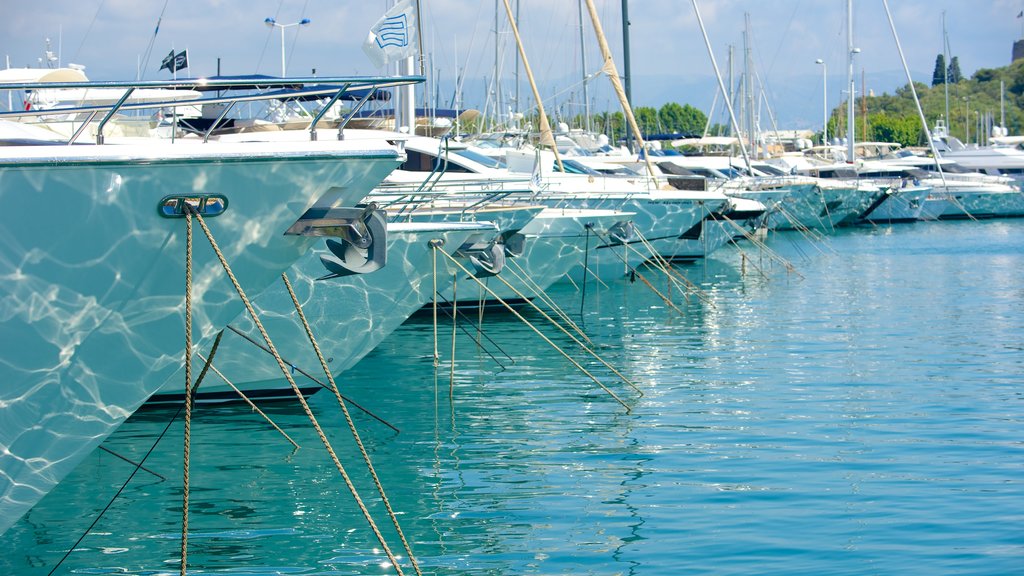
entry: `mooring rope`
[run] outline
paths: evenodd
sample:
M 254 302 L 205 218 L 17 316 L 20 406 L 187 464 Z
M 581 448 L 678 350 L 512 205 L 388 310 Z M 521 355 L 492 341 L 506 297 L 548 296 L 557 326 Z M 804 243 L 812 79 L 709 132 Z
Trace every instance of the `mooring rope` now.
M 135 462 L 128 458 L 102 445 L 98 445 L 99 449 L 112 455 L 156 477 L 163 481 L 168 480 L 164 476 L 144 466 L 140 463 Z
M 342 395 L 342 398 L 349 404 L 374 419 L 395 431 L 400 432 L 398 428 L 347 396 Z M 305 370 L 284 359 L 285 363 L 292 369 L 315 383 L 325 390 L 330 390 L 329 386 L 325 384 Z M 225 326 L 234 333 L 273 357 L 273 353 L 265 346 L 259 343 L 252 338 L 231 325 Z
M 592 345 L 593 343 L 591 339 L 582 329 L 578 324 L 571 319 L 567 313 L 562 310 L 554 300 L 539 284 L 532 280 L 527 273 L 518 262 L 513 260 L 505 262 L 507 266 L 509 262 L 513 262 L 513 266 L 507 268 L 513 277 L 523 283 L 525 287 L 531 290 L 534 294 L 536 298 L 538 298 L 563 321 L 572 328 L 583 339 Z
M 345 469 L 315 417 L 289 371 L 287 366 L 277 351 L 251 303 L 237 280 L 204 220 L 191 206 L 186 204 L 186 210 L 194 215 L 202 228 L 221 264 L 252 319 L 278 363 L 279 367 L 295 393 L 302 407 L 335 465 L 364 516 L 399 576 L 404 576 L 396 558 L 372 518 Z
M 296 449 L 301 447 L 296 442 L 253 402 L 248 397 L 243 391 L 238 388 L 223 374 L 214 366 L 209 366 L 217 376 L 230 387 L 256 412 L 266 420 L 269 424 L 289 441 Z M 205 360 L 200 352 L 197 356 Z
M 625 268 L 625 272 L 628 272 L 632 278 L 638 278 L 661 299 L 668 306 L 675 310 L 681 315 L 686 314 L 680 309 L 667 297 L 658 290 L 638 271 L 637 267 L 631 265 L 627 258 L 613 249 L 613 253 L 623 262 Z M 625 251 L 631 251 L 639 257 L 641 262 L 647 261 L 649 258 L 627 242 L 622 242 L 617 244 L 613 243 L 610 239 L 596 230 L 593 231 L 606 246 L 612 247 L 617 245 L 622 246 Z M 657 253 L 637 229 L 635 232 L 642 243 L 651 253 L 653 257 Z M 662 269 L 671 282 L 675 282 L 668 270 Z
M 825 234 L 812 229 L 803 223 L 792 213 L 786 210 L 780 205 L 777 209 L 789 223 L 795 231 L 796 231 L 815 247 L 821 253 L 825 253 L 821 246 L 825 244 L 827 238 Z
M 824 191 L 821 192 L 821 197 L 823 204 L 823 210 L 825 215 L 827 219 L 828 226 L 830 229 L 831 233 L 835 233 L 835 227 L 832 221 L 832 217 L 830 213 L 828 202 L 825 196 Z M 826 223 L 819 218 L 819 220 L 822 224 Z
M 47 576 L 52 576 L 61 565 L 91 532 L 139 471 L 144 470 L 158 476 L 163 479 L 163 477 L 145 468 L 144 464 L 164 437 L 183 410 L 184 405 L 180 405 L 175 413 L 167 423 L 162 431 L 139 462 L 132 462 L 134 468 L 131 473 L 121 486 L 75 543 L 64 555 L 50 571 Z M 220 340 L 220 333 L 211 348 L 210 360 L 215 356 Z M 197 381 L 197 385 L 201 382 L 206 372 L 206 367 L 212 363 L 208 359 Z M 99 448 L 106 450 L 103 446 Z M 114 452 L 107 450 L 113 454 Z
M 185 400 L 183 486 L 182 530 L 180 553 L 180 576 L 185 576 L 187 568 L 187 550 L 190 486 L 190 437 L 192 404 L 193 404 L 191 371 L 192 343 L 192 278 L 193 234 L 192 211 L 188 209 L 185 211 L 186 227 L 185 289 Z
M 559 329 L 582 349 L 593 357 L 610 370 L 625 383 L 636 391 L 642 396 L 644 395 L 643 391 L 630 380 L 600 356 L 551 317 L 531 300 L 526 299 L 528 303 L 548 321 Z M 518 290 L 514 287 L 506 280 L 499 275 L 494 276 L 503 283 L 517 296 L 523 297 Z M 588 337 L 587 342 L 593 344 Z
M 793 264 L 773 250 L 763 241 L 757 237 L 753 231 L 748 230 L 732 219 L 723 214 L 717 217 L 721 219 L 719 222 L 723 221 L 727 223 L 742 234 L 745 238 L 756 246 L 759 250 L 768 255 L 771 260 L 778 262 L 786 268 L 788 272 L 795 273 L 802 278 L 802 276 Z
M 433 363 L 435 370 L 439 365 L 438 336 L 438 320 L 437 316 L 438 306 L 437 273 L 437 254 L 440 244 L 437 240 L 431 240 L 429 244 L 432 249 L 433 283 L 433 339 L 434 343 L 433 358 Z
M 675 287 L 681 290 L 686 298 L 690 291 L 699 291 L 687 279 L 680 274 L 676 273 L 671 265 L 658 251 L 642 232 L 635 230 L 634 232 L 642 245 L 646 248 L 650 256 L 645 256 L 629 243 L 624 243 L 626 250 L 633 250 L 641 260 L 641 263 L 647 265 L 664 274 L 669 282 L 669 288 Z M 631 269 L 631 274 L 639 275 L 638 266 Z M 668 302 L 672 301 L 671 296 L 664 297 Z M 646 278 L 640 277 L 646 283 Z
M 685 312 L 680 309 L 667 297 L 651 284 L 637 268 L 629 264 L 627 259 L 620 254 L 616 253 L 626 266 L 631 278 L 638 278 L 664 302 L 668 306 L 681 315 L 685 316 Z M 647 259 L 644 255 L 627 243 L 621 243 L 625 250 L 634 252 L 642 259 Z M 609 241 L 602 239 L 607 243 Z M 669 277 L 671 281 L 671 275 Z
M 501 304 L 521 321 L 533 330 L 540 337 L 557 351 L 571 363 L 626 409 L 627 413 L 631 413 L 631 407 L 627 404 L 568 354 L 542 333 L 510 305 L 496 294 L 479 279 L 474 276 L 459 262 L 453 257 L 445 252 L 441 252 L 447 259 L 464 272 L 471 278 L 476 281 L 478 285 Z
M 461 324 L 459 324 L 459 329 L 472 340 L 476 343 L 477 347 L 490 357 L 497 364 L 503 369 L 507 368 L 504 364 L 497 359 L 483 344 L 481 340 L 474 336 Z M 481 337 L 485 339 L 513 364 L 516 360 L 512 357 L 492 338 L 482 328 L 477 331 Z M 446 304 L 450 306 L 451 302 L 441 294 L 434 295 L 439 298 Z M 460 310 L 457 314 L 472 324 L 471 320 L 465 313 Z M 452 313 L 444 308 L 439 309 L 451 319 Z
M 452 294 L 453 294 L 451 303 L 452 307 L 452 326 L 451 349 L 450 374 L 449 391 L 449 402 L 453 401 L 454 397 L 454 385 L 456 357 L 456 334 L 458 297 L 457 296 L 457 273 L 453 273 Z
M 585 247 L 583 264 L 582 289 L 580 305 L 580 317 L 582 318 L 584 311 L 586 297 L 587 277 L 587 272 L 589 269 L 590 233 L 593 226 L 592 224 L 586 224 L 585 227 L 586 232 L 585 241 Z
M 336 382 L 314 335 L 286 273 L 281 276 L 291 298 L 297 314 L 330 384 L 330 389 L 333 391 L 354 439 L 390 518 L 417 575 L 422 575 L 415 557 L 400 525 L 369 455 L 355 426 L 354 421 L 343 400 Z M 373 529 L 377 531 L 375 524 Z

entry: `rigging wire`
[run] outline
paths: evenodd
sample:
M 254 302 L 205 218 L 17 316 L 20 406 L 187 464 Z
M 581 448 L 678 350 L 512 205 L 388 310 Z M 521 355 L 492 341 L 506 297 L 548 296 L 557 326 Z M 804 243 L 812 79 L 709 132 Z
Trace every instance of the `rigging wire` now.
M 166 11 L 169 0 L 165 0 L 164 4 L 161 10 L 152 36 L 142 58 L 142 64 L 138 74 L 138 79 L 141 80 L 145 77 L 145 73 L 148 68 L 150 59 L 155 41 L 159 32 L 163 17 Z
M 85 33 L 79 46 L 72 58 L 76 61 L 84 45 L 99 15 L 102 10 L 106 0 L 101 0 Z

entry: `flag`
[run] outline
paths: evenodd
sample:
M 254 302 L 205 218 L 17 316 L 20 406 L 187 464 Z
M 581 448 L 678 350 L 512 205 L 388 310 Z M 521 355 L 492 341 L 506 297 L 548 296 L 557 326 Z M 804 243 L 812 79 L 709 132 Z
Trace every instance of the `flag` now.
M 529 184 L 529 187 L 533 193 L 538 193 L 542 187 L 542 162 L 540 150 L 535 150 L 535 160 Z
M 390 63 L 412 56 L 414 52 L 416 37 L 417 24 L 415 6 L 412 0 L 400 0 L 371 28 L 363 45 L 363 51 L 377 68 L 384 68 Z
M 176 55 L 173 48 L 170 53 L 164 58 L 160 67 L 158 70 L 167 69 L 173 73 L 179 70 L 182 70 L 188 67 L 187 54 L 187 50 L 184 50 Z

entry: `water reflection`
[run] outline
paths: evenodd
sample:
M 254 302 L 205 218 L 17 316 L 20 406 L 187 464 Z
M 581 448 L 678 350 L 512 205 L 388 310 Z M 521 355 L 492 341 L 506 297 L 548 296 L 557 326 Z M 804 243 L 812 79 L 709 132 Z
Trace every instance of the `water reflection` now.
M 339 381 L 346 393 L 401 430 L 397 433 L 365 415 L 353 415 L 423 570 L 440 574 L 860 573 L 870 571 L 1010 573 L 1024 557 L 1012 527 L 1024 514 L 1019 448 L 1024 326 L 1024 267 L 1015 236 L 978 222 L 970 231 L 937 223 L 943 229 L 909 227 L 840 233 L 795 276 L 744 273 L 740 254 L 724 252 L 719 261 L 678 267 L 709 296 L 683 302 L 681 316 L 643 285 L 626 281 L 588 295 L 581 318 L 602 354 L 634 380 L 645 395 L 623 392 L 633 408 L 629 414 L 532 332 L 507 315 L 485 316 L 481 327 L 515 359 L 503 368 L 459 333 L 451 381 L 451 326 L 439 330 L 440 366 L 433 368 L 433 327 L 429 319 L 407 323 Z M 296 451 L 256 415 L 235 406 L 200 410 L 193 425 L 193 520 L 189 569 L 246 573 L 386 573 L 383 554 L 295 403 L 268 406 L 270 416 L 303 446 Z M 169 478 L 165 483 L 141 473 L 67 565 L 69 570 L 175 571 L 180 517 L 181 429 L 177 423 L 146 465 Z M 19 553 L 0 560 L 0 573 L 44 573 L 91 520 L 130 470 L 128 464 L 98 452 L 0 542 Z M 313 396 L 314 410 L 390 543 L 397 543 L 331 396 Z M 137 413 L 106 445 L 134 460 L 146 452 L 173 412 Z M 565 285 L 554 296 L 579 311 L 579 293 Z M 625 388 L 594 361 L 585 363 L 617 391 Z M 780 253 L 790 240 L 775 237 Z M 569 339 L 547 332 L 566 348 Z

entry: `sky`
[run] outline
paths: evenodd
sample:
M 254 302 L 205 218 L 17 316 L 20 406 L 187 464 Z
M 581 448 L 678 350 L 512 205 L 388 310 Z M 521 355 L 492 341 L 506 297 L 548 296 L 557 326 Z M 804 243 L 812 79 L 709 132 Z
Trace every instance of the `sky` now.
M 309 18 L 310 25 L 283 28 L 287 73 L 294 75 L 383 75 L 360 50 L 368 31 L 392 3 L 387 0 L 39 0 L 22 3 L 8 0 L 0 24 L 0 54 L 11 67 L 44 66 L 47 38 L 59 64 L 82 64 L 92 80 L 169 79 L 169 71 L 157 69 L 170 50 L 189 50 L 189 75 L 202 76 L 222 74 L 281 74 L 282 29 L 265 26 L 267 16 L 285 25 Z M 830 107 L 843 102 L 847 69 L 846 0 L 696 0 L 721 72 L 727 76 L 730 46 L 738 76 L 747 50 L 779 128 L 821 128 L 825 87 Z M 502 1 L 420 0 L 430 97 L 438 107 L 454 107 L 457 91 L 461 96 L 461 107 L 492 111 L 498 99 L 502 110 L 513 108 L 517 92 L 523 109 L 533 99 L 523 71 L 514 83 L 515 49 Z M 629 14 L 631 92 L 634 105 L 659 107 L 668 101 L 692 105 L 708 113 L 716 99 L 717 83 L 692 0 L 631 0 Z M 913 78 L 929 84 L 937 55 L 943 52 L 943 19 L 951 55 L 957 57 L 965 78 L 979 69 L 1009 65 L 1014 41 L 1024 37 L 1024 0 L 889 0 L 896 30 Z M 518 13 L 519 27 L 527 57 L 549 114 L 569 116 L 584 111 L 584 85 L 592 113 L 618 109 L 607 78 L 597 76 L 584 84 L 583 78 L 600 70 L 600 59 L 594 32 L 586 13 L 581 31 L 577 0 L 517 0 L 510 0 Z M 906 79 L 882 0 L 853 0 L 856 91 L 860 92 L 862 76 L 870 94 L 893 93 Z M 620 73 L 624 73 L 621 0 L 594 0 Z M 461 90 L 456 91 L 456 78 L 462 78 Z

